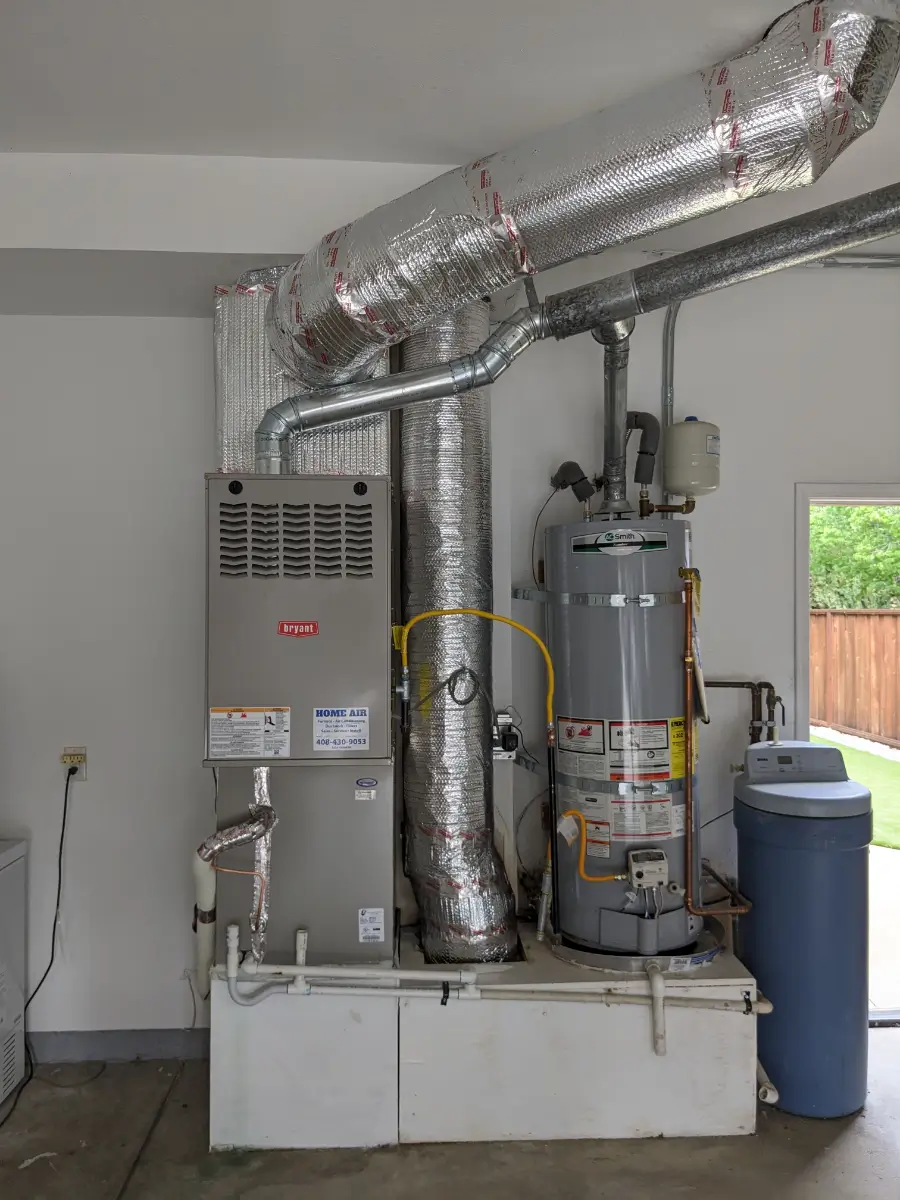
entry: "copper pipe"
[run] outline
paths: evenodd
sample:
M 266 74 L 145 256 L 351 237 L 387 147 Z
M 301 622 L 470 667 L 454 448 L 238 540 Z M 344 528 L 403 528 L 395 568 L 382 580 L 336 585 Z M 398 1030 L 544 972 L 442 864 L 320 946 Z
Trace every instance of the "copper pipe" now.
M 684 581 L 684 642 L 683 646 L 685 723 L 684 737 L 685 759 L 685 808 L 686 864 L 685 905 L 690 914 L 696 916 L 734 916 L 747 914 L 752 906 L 739 892 L 728 889 L 730 897 L 739 902 L 725 908 L 694 903 L 694 844 L 695 830 L 693 793 L 694 759 L 693 729 L 694 717 L 693 599 L 694 572 L 693 568 L 681 568 L 679 573 Z

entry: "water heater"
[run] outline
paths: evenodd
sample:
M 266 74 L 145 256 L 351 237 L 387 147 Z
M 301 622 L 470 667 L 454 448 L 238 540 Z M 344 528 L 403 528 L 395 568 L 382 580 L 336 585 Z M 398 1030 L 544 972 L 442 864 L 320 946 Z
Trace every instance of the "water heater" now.
M 547 624 L 550 651 L 557 670 L 556 719 L 557 818 L 555 900 L 557 929 L 565 944 L 583 950 L 657 955 L 693 943 L 703 923 L 685 909 L 685 739 L 683 665 L 683 583 L 678 570 L 690 565 L 690 526 L 685 522 L 658 518 L 565 524 L 547 529 L 545 549 Z

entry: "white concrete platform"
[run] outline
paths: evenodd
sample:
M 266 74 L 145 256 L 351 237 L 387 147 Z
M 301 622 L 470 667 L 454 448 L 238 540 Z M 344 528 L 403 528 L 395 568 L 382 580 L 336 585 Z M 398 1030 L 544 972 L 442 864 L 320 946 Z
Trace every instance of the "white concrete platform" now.
M 249 1009 L 233 1004 L 221 973 L 212 983 L 210 1143 L 214 1147 L 314 1148 L 382 1145 L 403 1142 L 710 1136 L 754 1133 L 756 1114 L 756 1017 L 736 1011 L 665 1006 L 666 1054 L 654 1053 L 648 977 L 585 969 L 560 960 L 527 933 L 523 939 L 525 962 L 477 967 L 477 988 L 503 986 L 520 995 L 477 999 L 384 995 L 276 995 Z M 724 953 L 704 968 L 665 974 L 665 997 L 731 1001 L 742 1009 L 745 997 L 756 999 L 755 981 L 732 955 Z M 400 967 L 420 969 L 424 965 L 414 942 L 402 944 Z M 609 991 L 638 1001 L 623 1004 L 597 993 Z

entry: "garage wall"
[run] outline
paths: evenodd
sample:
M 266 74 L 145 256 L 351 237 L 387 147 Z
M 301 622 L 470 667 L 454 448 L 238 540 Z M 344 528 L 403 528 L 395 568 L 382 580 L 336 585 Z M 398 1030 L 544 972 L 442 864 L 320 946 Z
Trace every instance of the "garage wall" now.
M 182 970 L 192 965 L 190 852 L 213 824 L 212 779 L 199 765 L 203 747 L 204 471 L 215 466 L 211 320 L 199 320 L 7 317 L 0 320 L 0 612 L 0 830 L 31 840 L 29 971 L 33 987 L 48 962 L 56 883 L 56 860 L 64 781 L 59 755 L 64 744 L 84 744 L 88 750 L 87 782 L 72 784 L 58 963 L 28 1014 L 32 1031 L 182 1027 L 190 1023 L 191 1005 Z

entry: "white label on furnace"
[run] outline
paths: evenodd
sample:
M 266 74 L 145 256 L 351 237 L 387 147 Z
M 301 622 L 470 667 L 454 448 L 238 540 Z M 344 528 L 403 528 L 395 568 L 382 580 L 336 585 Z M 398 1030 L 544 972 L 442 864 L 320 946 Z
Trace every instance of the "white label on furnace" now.
M 383 943 L 385 939 L 385 921 L 383 908 L 360 908 L 358 912 L 359 920 L 359 943 Z
M 314 711 L 313 752 L 344 751 L 357 752 L 369 749 L 369 707 L 325 708 L 316 707 Z
M 585 857 L 610 858 L 610 797 L 606 795 L 591 794 L 563 785 L 558 788 L 557 799 L 559 810 L 562 818 L 568 810 L 573 809 L 580 813 L 585 823 Z M 580 845 L 581 822 L 573 818 L 579 826 L 579 839 L 577 844 Z
M 717 435 L 707 435 L 706 440 L 706 445 L 707 453 L 718 456 L 720 453 L 720 435 L 716 434 Z
M 612 797 L 612 839 L 619 841 L 646 839 L 668 839 L 672 837 L 672 801 L 666 797 L 639 799 L 627 797 Z
M 209 713 L 209 758 L 231 759 L 276 758 L 290 758 L 290 707 L 278 708 L 210 708 Z

